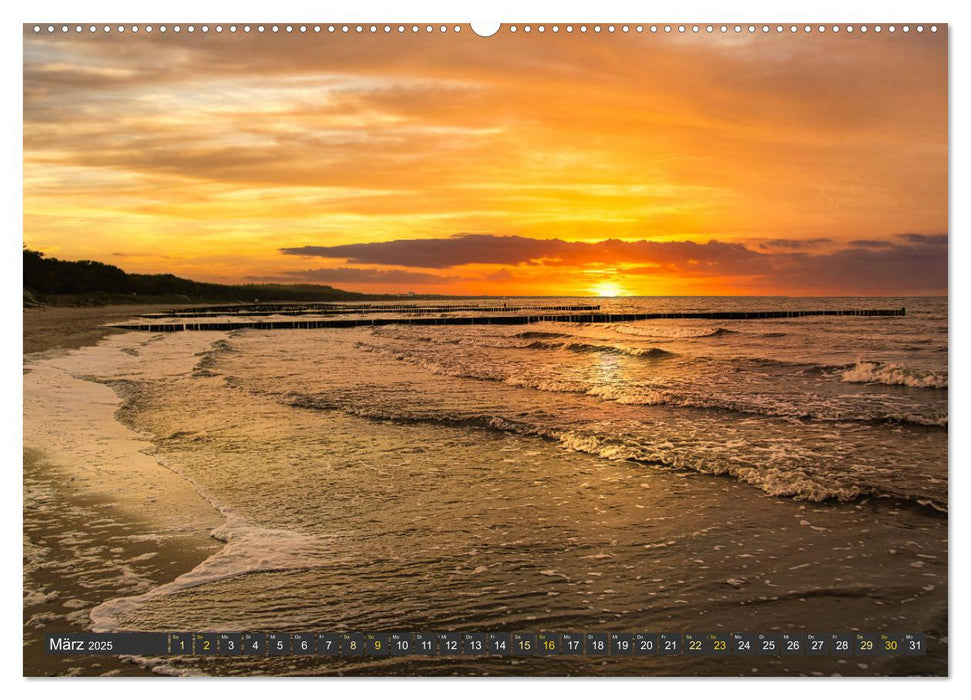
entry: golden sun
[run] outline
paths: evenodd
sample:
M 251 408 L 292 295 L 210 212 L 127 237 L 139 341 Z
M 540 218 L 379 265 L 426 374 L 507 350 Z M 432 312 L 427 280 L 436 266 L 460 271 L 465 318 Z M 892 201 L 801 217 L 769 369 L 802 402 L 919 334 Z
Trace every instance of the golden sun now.
M 602 297 L 613 297 L 622 296 L 626 293 L 621 286 L 614 282 L 602 282 L 593 287 L 591 291 L 596 295 Z

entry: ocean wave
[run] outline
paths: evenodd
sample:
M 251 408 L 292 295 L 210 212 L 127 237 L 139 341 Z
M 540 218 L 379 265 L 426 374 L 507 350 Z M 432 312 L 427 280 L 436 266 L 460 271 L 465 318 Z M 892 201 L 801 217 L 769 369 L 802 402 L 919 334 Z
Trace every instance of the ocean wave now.
M 738 460 L 737 451 L 697 450 L 675 446 L 665 439 L 653 441 L 643 436 L 619 436 L 616 431 L 605 427 L 604 432 L 539 425 L 526 419 L 514 419 L 495 415 L 471 413 L 464 414 L 423 408 L 383 407 L 374 404 L 358 405 L 338 397 L 291 394 L 283 398 L 283 402 L 296 408 L 319 410 L 336 410 L 362 418 L 410 424 L 433 424 L 453 427 L 492 430 L 545 439 L 557 443 L 565 449 L 588 454 L 612 461 L 632 461 L 655 468 L 688 471 L 705 474 L 727 476 L 757 487 L 768 495 L 802 501 L 820 502 L 832 500 L 847 502 L 866 497 L 890 498 L 945 512 L 947 505 L 924 496 L 888 492 L 873 486 L 839 480 L 835 474 L 817 473 L 782 448 L 774 454 L 760 453 L 758 462 Z
M 673 356 L 677 353 L 654 347 L 639 347 L 602 343 L 593 338 L 586 338 L 565 333 L 540 331 L 524 331 L 512 334 L 482 334 L 458 338 L 383 332 L 371 332 L 375 336 L 392 340 L 435 345 L 461 345 L 484 349 L 517 350 L 565 350 L 578 353 L 604 353 L 656 359 Z M 357 347 L 367 347 L 369 343 L 357 342 Z
M 805 468 L 746 464 L 732 459 L 724 460 L 713 459 L 707 455 L 698 457 L 676 450 L 671 450 L 669 454 L 652 446 L 646 446 L 642 443 L 627 444 L 614 438 L 607 438 L 597 435 L 569 431 L 557 436 L 565 448 L 596 455 L 609 460 L 628 460 L 715 475 L 731 476 L 740 481 L 757 487 L 769 495 L 803 501 L 819 502 L 833 500 L 844 502 L 856 500 L 862 496 L 875 496 L 875 492 L 861 485 L 836 483 L 825 475 L 809 473 Z
M 513 334 L 513 337 L 524 339 L 539 339 L 560 338 L 569 337 L 569 334 L 557 332 L 537 331 L 522 331 Z
M 866 406 L 852 407 L 837 404 L 809 406 L 803 401 L 767 400 L 756 395 L 742 398 L 724 394 L 708 394 L 659 388 L 630 388 L 611 385 L 589 387 L 583 393 L 627 405 L 662 406 L 727 411 L 742 414 L 788 419 L 843 423 L 904 424 L 926 427 L 946 428 L 948 423 L 947 415 L 926 414 L 894 408 L 870 407 Z
M 286 530 L 261 528 L 247 524 L 240 518 L 230 517 L 225 524 L 212 531 L 211 537 L 226 543 L 219 552 L 211 556 L 190 571 L 179 576 L 173 580 L 139 595 L 109 599 L 90 611 L 91 628 L 97 632 L 127 630 L 125 618 L 150 601 L 203 585 L 247 574 L 304 569 L 320 566 L 326 548 L 316 538 Z
M 640 385 L 622 385 L 612 384 L 592 385 L 583 381 L 538 377 L 499 370 L 481 365 L 469 366 L 459 363 L 449 364 L 421 354 L 358 343 L 357 347 L 365 351 L 384 353 L 396 360 L 419 366 L 435 374 L 475 380 L 499 382 L 514 386 L 549 392 L 582 394 L 621 404 L 726 411 L 741 414 L 774 418 L 818 421 L 884 424 L 907 424 L 924 427 L 947 428 L 948 416 L 936 413 L 923 413 L 898 406 L 888 406 L 832 404 L 808 405 L 802 397 L 790 401 L 753 394 L 705 393 L 688 389 L 673 389 Z M 824 369 L 817 366 L 809 366 L 814 370 Z M 562 344 L 548 344 L 557 347 Z
M 739 332 L 719 327 L 707 327 L 703 328 L 689 327 L 645 327 L 622 324 L 617 324 L 606 327 L 610 330 L 624 335 L 665 338 L 692 338 L 713 337 L 736 334 Z
M 672 357 L 683 357 L 680 353 L 655 346 L 646 347 L 625 345 L 620 341 L 613 342 L 599 338 L 545 331 L 525 331 L 512 334 L 481 334 L 465 336 L 460 338 L 394 333 L 375 328 L 371 335 L 394 341 L 438 345 L 460 345 L 483 349 L 516 350 L 565 350 L 578 353 L 595 353 L 614 354 L 657 359 Z M 799 361 L 747 356 L 729 356 L 713 357 L 704 355 L 686 356 L 687 361 L 708 365 L 714 361 L 738 368 L 754 367 L 762 370 L 769 368 L 804 374 L 830 374 L 848 369 L 852 365 L 842 364 L 821 364 L 803 360 Z M 363 350 L 375 350 L 380 349 L 406 356 L 410 350 L 406 347 L 379 346 L 359 340 L 355 345 Z M 572 324 L 579 328 L 590 324 Z
M 213 369 L 222 355 L 234 352 L 234 349 L 230 343 L 225 340 L 221 339 L 213 342 L 207 349 L 195 354 L 195 356 L 200 358 L 193 367 L 192 372 L 194 376 L 215 376 Z
M 850 383 L 873 383 L 921 388 L 944 389 L 948 388 L 948 381 L 947 372 L 911 369 L 895 363 L 886 363 L 865 361 L 861 360 L 841 373 L 841 380 Z
M 524 346 L 529 349 L 552 350 L 564 349 L 571 352 L 584 353 L 597 353 L 620 354 L 636 357 L 640 357 L 656 359 L 676 356 L 677 353 L 654 347 L 635 347 L 573 341 L 574 342 L 550 342 L 538 340 Z
M 180 575 L 173 580 L 138 595 L 123 596 L 106 600 L 91 610 L 89 615 L 93 631 L 100 633 L 127 630 L 125 617 L 153 600 L 206 584 L 247 574 L 305 569 L 320 566 L 331 546 L 325 539 L 294 531 L 262 527 L 251 523 L 233 509 L 218 501 L 211 492 L 163 457 L 155 456 L 156 463 L 175 473 L 192 485 L 195 489 L 224 519 L 224 523 L 209 533 L 211 537 L 224 543 L 223 548 L 189 571 Z

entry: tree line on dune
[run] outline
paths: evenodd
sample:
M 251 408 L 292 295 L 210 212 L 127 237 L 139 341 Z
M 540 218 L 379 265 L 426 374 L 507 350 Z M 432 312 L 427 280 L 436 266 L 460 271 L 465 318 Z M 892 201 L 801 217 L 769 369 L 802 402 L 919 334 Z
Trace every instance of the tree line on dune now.
M 136 297 L 185 297 L 193 299 L 243 302 L 264 301 L 307 301 L 362 300 L 379 297 L 338 289 L 324 285 L 247 284 L 243 285 L 228 285 L 200 282 L 178 277 L 172 274 L 141 274 L 127 273 L 113 265 L 90 260 L 68 261 L 46 256 L 41 252 L 23 247 L 23 285 L 26 300 L 29 296 L 38 298 L 74 295 L 111 298 Z

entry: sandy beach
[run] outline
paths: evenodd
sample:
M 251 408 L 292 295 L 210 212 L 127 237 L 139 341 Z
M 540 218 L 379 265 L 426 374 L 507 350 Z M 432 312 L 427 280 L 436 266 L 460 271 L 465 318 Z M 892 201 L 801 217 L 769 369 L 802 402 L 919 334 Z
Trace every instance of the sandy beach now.
M 44 351 L 73 349 L 95 344 L 104 337 L 120 332 L 105 325 L 130 319 L 135 313 L 171 309 L 172 305 L 147 304 L 143 305 L 121 305 L 90 307 L 76 307 L 42 306 L 23 309 L 23 351 L 26 356 Z
M 24 675 L 138 675 L 151 673 L 123 660 L 111 658 L 68 659 L 44 655 L 42 645 L 46 631 L 90 631 L 89 613 L 96 605 L 116 596 L 136 594 L 170 580 L 173 572 L 188 571 L 222 546 L 208 534 L 222 519 L 192 486 L 142 452 L 149 444 L 116 421 L 113 415 L 122 402 L 109 387 L 78 381 L 36 363 L 94 343 L 114 332 L 101 324 L 126 318 L 143 306 L 84 308 L 36 308 L 24 310 L 25 381 L 24 502 Z M 65 444 L 52 437 L 67 431 L 99 449 L 87 453 L 76 443 Z M 37 424 L 40 410 L 46 416 L 59 404 L 61 421 Z

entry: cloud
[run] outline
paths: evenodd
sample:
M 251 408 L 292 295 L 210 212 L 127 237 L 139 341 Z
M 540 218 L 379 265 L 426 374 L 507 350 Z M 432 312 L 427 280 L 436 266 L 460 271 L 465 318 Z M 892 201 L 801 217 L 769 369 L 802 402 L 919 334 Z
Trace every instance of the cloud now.
M 518 278 L 507 268 L 502 268 L 483 276 L 487 279 L 496 282 L 510 282 Z
M 897 236 L 914 245 L 931 246 L 938 247 L 947 245 L 947 234 L 930 234 L 904 233 Z
M 444 239 L 418 239 L 326 246 L 306 246 L 280 249 L 283 254 L 344 260 L 359 264 L 375 264 L 440 269 L 473 264 L 534 265 L 541 264 L 559 266 L 584 265 L 624 262 L 637 262 L 688 268 L 709 268 L 730 265 L 735 269 L 757 267 L 764 256 L 738 243 L 726 243 L 713 240 L 703 243 L 688 241 L 625 241 L 612 239 L 593 243 L 484 234 L 463 234 Z
M 772 248 L 793 249 L 816 248 L 820 246 L 835 242 L 829 238 L 812 238 L 810 239 L 771 239 L 760 243 L 759 248 L 766 250 Z
M 781 256 L 775 274 L 777 284 L 787 286 L 797 293 L 883 295 L 895 292 L 902 295 L 913 294 L 943 294 L 947 292 L 948 252 L 946 236 L 919 236 L 913 241 L 909 235 L 907 243 L 894 243 L 876 248 L 855 247 L 820 255 L 800 256 Z
M 475 265 L 506 265 L 550 277 L 572 274 L 572 269 L 594 269 L 608 264 L 621 275 L 688 278 L 693 279 L 736 278 L 751 289 L 790 289 L 810 293 L 883 293 L 892 289 L 940 293 L 947 289 L 947 235 L 903 234 L 898 241 L 876 246 L 854 245 L 833 251 L 815 253 L 798 250 L 803 246 L 781 246 L 783 252 L 761 252 L 738 243 L 675 241 L 631 241 L 609 240 L 593 243 L 482 234 L 464 234 L 445 239 L 413 239 L 331 246 L 307 246 L 283 249 L 283 254 L 349 261 L 356 264 L 373 264 L 430 269 L 444 269 Z M 485 276 L 495 281 L 512 280 L 511 272 L 505 266 Z
M 394 285 L 403 284 L 428 285 L 437 285 L 453 283 L 460 278 L 453 276 L 447 276 L 403 270 L 364 268 L 319 268 L 282 272 L 273 279 L 286 279 L 292 282 L 299 281 L 321 283 L 374 283 Z
M 564 241 L 553 241 L 513 236 L 496 236 L 485 234 L 464 234 L 445 239 L 420 239 L 325 246 L 306 246 L 280 249 L 283 254 L 334 259 L 341 259 L 360 264 L 376 264 L 439 269 L 475 263 L 494 264 L 518 264 L 553 257 L 554 249 L 558 250 L 564 245 Z
M 619 260 L 646 276 L 680 275 L 689 281 L 731 276 L 744 292 L 753 279 L 773 279 L 786 254 L 842 251 L 848 240 L 887 241 L 886 252 L 900 256 L 931 241 L 888 235 L 886 231 L 941 231 L 947 227 L 947 32 L 866 37 L 837 34 L 643 37 L 633 34 L 541 35 L 503 32 L 485 41 L 469 33 L 337 34 L 210 33 L 35 34 L 25 26 L 23 61 L 24 241 L 66 257 L 105 258 L 122 249 L 136 271 L 158 271 L 157 250 L 178 255 L 166 268 L 177 274 L 218 276 L 221 282 L 273 272 L 279 250 L 378 269 L 444 270 L 465 265 L 508 266 L 516 279 L 488 279 L 495 270 L 475 270 L 484 293 L 516 284 L 518 292 L 546 292 L 549 281 Z M 506 236 L 447 238 L 456 231 L 502 231 Z M 452 290 L 471 283 L 428 278 L 427 284 Z
M 946 36 L 880 37 L 880 44 L 827 35 L 660 41 L 631 36 L 518 37 L 504 33 L 485 41 L 470 35 L 417 36 L 209 35 L 35 35 L 27 28 L 24 51 L 24 128 L 25 180 L 27 200 L 42 187 L 72 191 L 87 184 L 93 172 L 122 172 L 137 180 L 125 194 L 132 208 L 175 182 L 194 185 L 194 190 L 169 193 L 170 200 L 201 199 L 214 206 L 208 188 L 350 187 L 399 195 L 350 198 L 352 212 L 503 217 L 508 231 L 524 234 L 539 211 L 555 223 L 569 217 L 586 224 L 619 220 L 615 234 L 630 237 L 645 220 L 665 226 L 663 233 L 710 231 L 721 238 L 747 227 L 823 226 L 848 220 L 863 225 L 885 216 L 917 230 L 939 223 L 925 220 L 946 202 Z M 98 190 L 118 196 L 117 185 L 100 182 L 84 199 L 98 202 Z M 299 199 L 291 209 L 310 217 L 315 210 Z M 635 190 L 638 186 L 665 193 L 661 198 Z
M 892 244 L 890 241 L 886 240 L 859 239 L 849 241 L 849 245 L 854 247 L 871 248 L 889 248 Z

